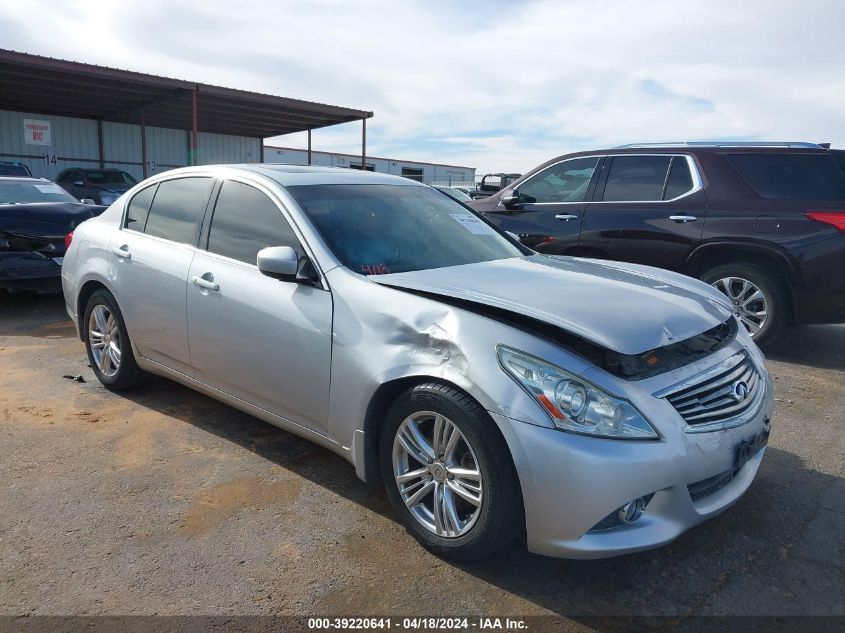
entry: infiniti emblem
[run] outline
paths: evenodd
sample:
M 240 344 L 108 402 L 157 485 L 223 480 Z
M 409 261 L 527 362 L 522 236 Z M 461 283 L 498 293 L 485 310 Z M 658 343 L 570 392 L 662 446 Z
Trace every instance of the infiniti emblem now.
M 748 395 L 748 385 L 743 381 L 737 381 L 733 386 L 731 391 L 731 395 L 738 403 L 746 399 Z

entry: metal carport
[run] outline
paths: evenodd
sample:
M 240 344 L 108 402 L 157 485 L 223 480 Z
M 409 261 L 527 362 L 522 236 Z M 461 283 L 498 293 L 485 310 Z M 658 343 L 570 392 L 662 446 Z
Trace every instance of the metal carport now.
M 140 126 L 141 165 L 146 178 L 148 166 L 145 127 L 152 126 L 187 131 L 186 164 L 200 164 L 200 132 L 253 138 L 258 140 L 260 159 L 263 163 L 263 138 L 308 130 L 309 153 L 311 146 L 311 130 L 347 122 L 362 120 L 362 164 L 366 164 L 366 119 L 374 116 L 371 112 L 228 88 L 0 49 L 0 110 L 75 118 L 97 121 L 98 157 L 59 156 L 58 160 L 77 163 L 94 162 L 102 166 L 111 160 L 104 153 L 104 122 L 128 123 Z M 0 158 L 40 158 L 39 154 L 15 153 L 13 147 L 0 147 Z

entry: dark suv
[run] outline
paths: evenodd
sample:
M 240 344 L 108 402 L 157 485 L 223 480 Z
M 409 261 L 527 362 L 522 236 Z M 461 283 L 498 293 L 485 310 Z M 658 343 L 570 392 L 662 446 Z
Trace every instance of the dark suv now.
M 812 143 L 715 144 L 694 143 L 634 145 L 565 155 L 546 162 L 497 194 L 468 204 L 504 229 L 519 235 L 524 243 L 540 252 L 628 261 L 683 272 L 713 284 L 733 301 L 736 315 L 760 345 L 771 341 L 785 323 L 845 322 L 845 152 Z

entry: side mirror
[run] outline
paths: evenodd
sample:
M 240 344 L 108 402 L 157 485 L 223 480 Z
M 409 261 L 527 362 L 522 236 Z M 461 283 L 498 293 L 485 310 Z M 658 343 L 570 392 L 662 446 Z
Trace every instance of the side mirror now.
M 96 201 L 90 198 L 81 198 L 80 202 L 86 205 L 96 205 Z
M 504 192 L 500 199 L 503 206 L 507 209 L 511 210 L 515 210 L 521 208 L 519 197 L 516 191 L 508 191 Z
M 316 285 L 317 276 L 308 259 L 304 257 L 300 260 L 293 248 L 285 246 L 268 247 L 259 251 L 257 255 L 257 267 L 262 274 L 282 281 L 298 283 L 305 285 Z
M 79 187 L 84 187 L 84 182 L 80 180 L 78 180 L 73 182 L 73 185 Z
M 295 281 L 298 267 L 298 257 L 293 248 L 286 246 L 279 247 L 268 247 L 259 251 L 257 255 L 257 266 L 260 272 L 267 276 L 286 281 Z

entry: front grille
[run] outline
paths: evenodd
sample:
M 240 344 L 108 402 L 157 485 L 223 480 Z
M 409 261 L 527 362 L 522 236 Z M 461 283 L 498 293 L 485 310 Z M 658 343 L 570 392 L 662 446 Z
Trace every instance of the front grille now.
M 670 402 L 690 427 L 718 424 L 739 418 L 756 408 L 760 401 L 764 388 L 762 379 L 748 355 L 744 353 L 734 356 L 694 378 L 672 388 L 662 395 Z

